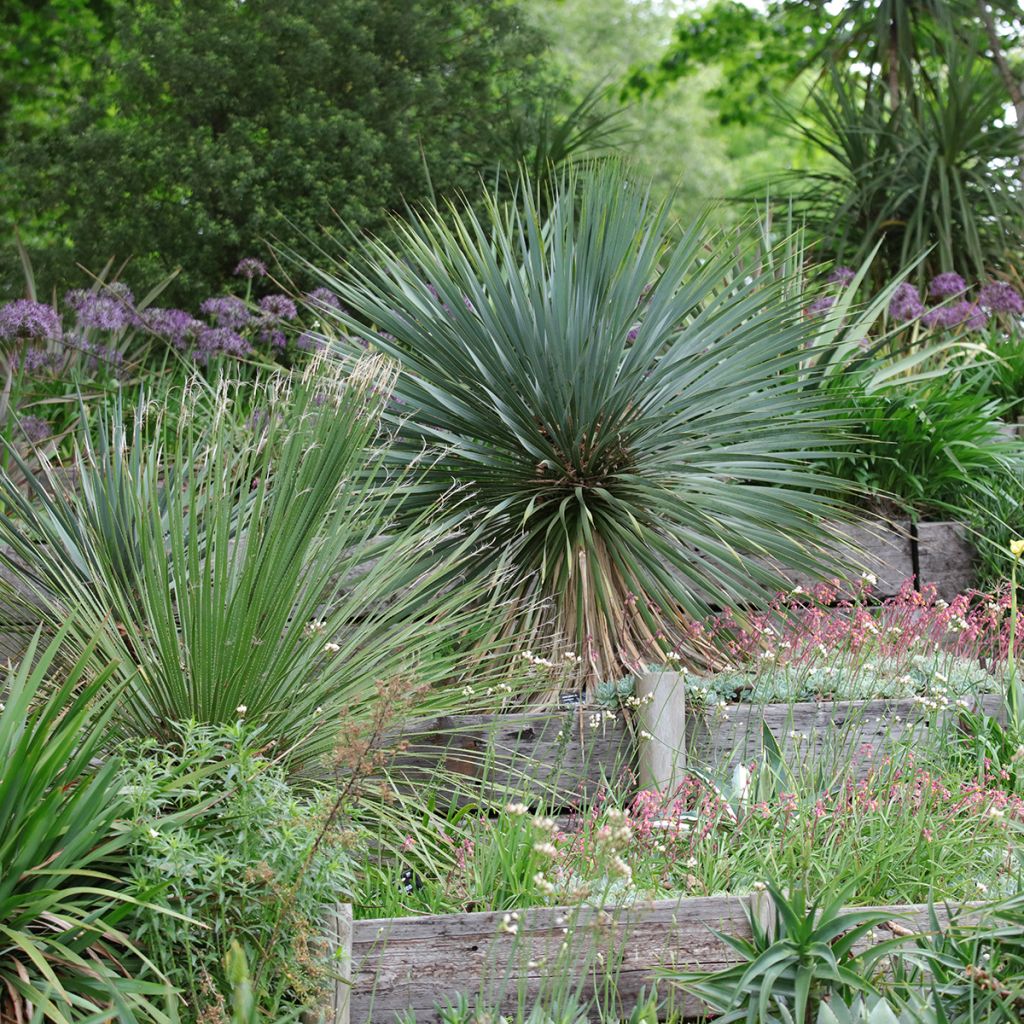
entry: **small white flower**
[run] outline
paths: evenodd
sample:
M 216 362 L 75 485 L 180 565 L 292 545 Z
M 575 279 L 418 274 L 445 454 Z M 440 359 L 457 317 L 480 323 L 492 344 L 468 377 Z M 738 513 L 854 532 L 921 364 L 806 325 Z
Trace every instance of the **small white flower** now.
M 867 571 L 861 572 L 861 579 L 869 585 L 873 586 L 877 585 L 878 580 L 876 575 Z
M 340 651 L 340 645 L 336 643 L 332 642 L 328 642 L 324 644 L 324 651 L 330 653 L 335 653 Z
M 151 827 L 148 831 L 150 837 L 154 839 L 158 838 L 161 835 L 157 829 Z
M 247 713 L 248 709 L 246 705 L 243 704 L 236 707 L 236 712 L 238 715 L 243 716 Z

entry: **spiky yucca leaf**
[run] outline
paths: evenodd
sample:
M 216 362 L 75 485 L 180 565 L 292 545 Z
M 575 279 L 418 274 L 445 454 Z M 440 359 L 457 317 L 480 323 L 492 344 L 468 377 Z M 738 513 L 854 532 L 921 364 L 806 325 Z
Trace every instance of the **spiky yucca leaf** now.
M 698 653 L 688 623 L 715 605 L 760 602 L 780 581 L 764 560 L 814 570 L 828 562 L 822 521 L 840 512 L 813 466 L 838 442 L 837 427 L 802 375 L 801 364 L 816 336 L 781 277 L 739 278 L 733 240 L 710 235 L 698 222 L 674 242 L 667 216 L 617 163 L 567 172 L 546 202 L 526 180 L 514 205 L 492 201 L 483 220 L 467 206 L 423 213 L 409 225 L 395 224 L 400 243 L 367 242 L 350 262 L 320 268 L 320 275 L 352 312 L 336 314 L 344 330 L 359 332 L 402 364 L 389 464 L 401 466 L 430 447 L 440 455 L 403 505 L 406 517 L 445 506 L 445 494 L 455 481 L 471 494 L 450 520 L 478 522 L 490 544 L 475 565 L 481 578 L 508 564 L 515 570 L 507 592 L 530 607 L 538 596 L 549 600 L 555 624 L 573 641 L 597 677 L 613 678 L 669 651 Z

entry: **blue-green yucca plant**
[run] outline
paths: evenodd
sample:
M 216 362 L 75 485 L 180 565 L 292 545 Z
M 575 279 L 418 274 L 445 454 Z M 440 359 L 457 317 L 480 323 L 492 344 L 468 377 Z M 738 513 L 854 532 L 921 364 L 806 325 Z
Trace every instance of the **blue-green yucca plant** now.
M 670 651 L 698 655 L 688 622 L 714 605 L 760 602 L 780 581 L 767 562 L 820 570 L 828 543 L 821 521 L 838 513 L 812 466 L 836 444 L 836 426 L 800 373 L 816 335 L 783 278 L 737 274 L 734 240 L 711 235 L 696 223 L 675 239 L 667 214 L 617 163 L 567 172 L 543 203 L 525 180 L 516 203 L 489 202 L 482 220 L 467 206 L 427 211 L 396 227 L 397 246 L 371 240 L 350 262 L 319 271 L 352 313 L 336 314 L 345 331 L 356 332 L 402 363 L 390 461 L 402 465 L 428 448 L 439 454 L 404 505 L 407 517 L 435 507 L 443 516 L 453 481 L 471 495 L 451 517 L 480 523 L 489 544 L 474 566 L 481 579 L 511 565 L 506 593 L 532 607 L 536 598 L 546 599 L 552 624 L 574 644 L 595 677 L 614 678 Z

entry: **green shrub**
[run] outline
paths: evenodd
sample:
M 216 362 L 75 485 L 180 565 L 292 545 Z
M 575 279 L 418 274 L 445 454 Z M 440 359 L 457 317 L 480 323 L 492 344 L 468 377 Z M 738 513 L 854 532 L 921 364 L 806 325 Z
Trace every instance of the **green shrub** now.
M 180 991 L 190 1020 L 214 1019 L 206 1015 L 226 1005 L 232 989 L 226 959 L 237 942 L 252 969 L 253 996 L 263 1013 L 286 1012 L 289 1005 L 312 1006 L 332 980 L 331 955 L 323 940 L 325 911 L 349 892 L 353 870 L 333 808 L 334 795 L 324 792 L 302 800 L 291 788 L 260 731 L 238 723 L 228 726 L 183 725 L 180 740 L 168 749 L 149 739 L 124 747 L 119 782 L 129 804 L 127 823 L 135 839 L 130 849 L 129 888 L 146 907 L 135 908 L 126 926 L 134 942 L 147 951 L 158 970 Z
M 832 471 L 858 485 L 867 500 L 885 509 L 888 502 L 912 517 L 967 517 L 978 502 L 994 496 L 1020 458 L 1020 447 L 1000 432 L 999 403 L 959 377 L 915 384 L 871 389 L 860 376 L 835 377 L 829 385 L 836 401 L 836 414 L 849 420 L 850 450 L 835 461 Z

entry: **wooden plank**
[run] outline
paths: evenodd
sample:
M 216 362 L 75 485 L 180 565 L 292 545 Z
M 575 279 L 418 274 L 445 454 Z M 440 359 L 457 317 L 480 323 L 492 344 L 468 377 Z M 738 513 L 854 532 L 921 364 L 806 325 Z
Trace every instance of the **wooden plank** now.
M 404 740 L 409 748 L 396 755 L 390 772 L 405 790 L 423 793 L 431 789 L 442 798 L 464 803 L 478 801 L 498 806 L 513 800 L 544 799 L 550 811 L 571 810 L 592 798 L 608 780 L 634 781 L 634 742 L 621 714 L 612 722 L 597 708 L 578 710 L 522 714 L 447 716 L 414 722 L 386 738 L 387 747 Z M 901 737 L 922 742 L 937 724 L 948 724 L 953 711 L 930 712 L 914 699 L 728 705 L 724 711 L 694 712 L 686 716 L 687 756 L 703 768 L 713 768 L 724 773 L 737 764 L 760 759 L 764 723 L 769 726 L 791 764 L 799 765 L 814 757 L 820 761 L 849 761 L 857 777 L 863 777 Z M 977 704 L 989 715 L 1003 715 L 1002 697 L 996 693 L 980 696 Z
M 590 707 L 552 712 L 449 716 L 410 722 L 384 739 L 385 748 L 407 743 L 406 748 L 395 755 L 388 772 L 404 787 L 422 793 L 427 789 L 462 803 L 480 801 L 498 805 L 531 796 L 547 798 L 549 809 L 574 808 L 594 796 L 607 780 L 617 780 L 625 773 L 632 777 L 634 766 L 633 739 L 620 714 L 611 720 L 599 709 Z
M 950 602 L 958 594 L 968 591 L 976 585 L 976 551 L 963 524 L 952 522 L 920 522 L 917 527 L 918 560 L 921 584 L 935 584 L 939 597 Z
M 392 1024 L 397 1013 L 413 1011 L 418 1024 L 438 1022 L 437 1006 L 464 994 L 511 1013 L 541 997 L 569 991 L 628 1015 L 643 989 L 650 991 L 663 968 L 717 970 L 737 962 L 735 952 L 713 934 L 713 930 L 750 938 L 746 897 L 705 897 L 643 902 L 620 908 L 530 908 L 515 915 L 493 912 L 355 922 L 353 936 L 352 1019 L 374 1024 Z M 918 905 L 885 908 L 900 925 L 920 932 L 929 930 L 928 906 Z M 675 1007 L 691 1018 L 701 1011 L 697 1000 L 675 994 Z M 672 996 L 665 984 L 658 988 L 663 996 Z M 892 936 L 879 929 L 878 941 Z M 936 908 L 941 922 L 946 912 Z
M 856 777 L 862 777 L 878 764 L 895 742 L 905 738 L 914 741 L 924 741 L 930 731 L 941 725 L 948 725 L 955 711 L 929 711 L 913 699 L 893 700 L 812 702 L 785 704 L 740 704 L 726 706 L 724 716 L 713 712 L 707 717 L 690 716 L 688 723 L 689 756 L 693 763 L 722 770 L 761 759 L 763 725 L 767 725 L 781 745 L 788 762 L 796 767 L 813 759 L 828 766 L 832 762 L 849 764 Z M 1004 713 L 1002 695 L 986 694 L 978 697 L 978 705 L 988 714 L 998 717 Z

